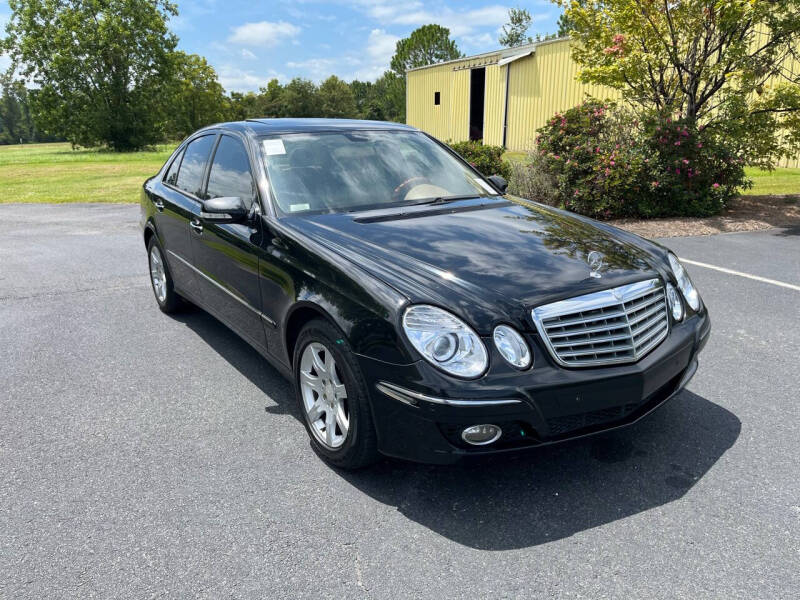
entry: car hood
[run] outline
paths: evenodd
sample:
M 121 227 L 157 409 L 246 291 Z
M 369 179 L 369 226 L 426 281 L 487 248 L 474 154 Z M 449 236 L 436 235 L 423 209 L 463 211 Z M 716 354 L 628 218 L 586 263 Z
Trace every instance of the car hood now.
M 656 276 L 661 273 L 658 258 L 636 237 L 569 213 L 519 199 L 508 197 L 465 200 L 447 204 L 385 209 L 353 214 L 330 214 L 291 219 L 294 227 L 352 261 L 404 294 L 412 301 L 438 304 L 460 314 L 483 334 L 499 321 L 512 321 L 524 328 L 532 326 L 527 316 L 530 307 Z M 587 258 L 592 251 L 600 253 L 603 263 L 593 277 Z

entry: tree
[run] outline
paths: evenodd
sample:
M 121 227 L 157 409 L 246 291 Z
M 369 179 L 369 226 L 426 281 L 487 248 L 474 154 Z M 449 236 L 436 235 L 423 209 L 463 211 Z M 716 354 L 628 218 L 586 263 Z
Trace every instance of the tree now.
M 570 23 L 572 36 L 578 41 L 572 55 L 582 67 L 580 78 L 584 82 L 608 85 L 622 91 L 623 98 L 645 110 L 681 117 L 690 129 L 707 128 L 750 164 L 771 168 L 779 158 L 800 152 L 800 74 L 789 69 L 789 60 L 798 56 L 797 42 L 800 35 L 800 4 L 795 0 L 731 0 L 716 3 L 697 0 L 671 3 L 651 0 L 586 0 L 582 3 L 557 0 L 563 7 L 566 22 Z
M 409 37 L 399 40 L 396 45 L 396 50 L 391 62 L 391 68 L 399 77 L 404 77 L 408 69 L 460 58 L 463 56 L 454 41 L 450 39 L 450 30 L 438 25 L 430 24 L 418 28 L 411 33 Z
M 297 77 L 293 79 L 284 87 L 280 96 L 280 103 L 279 116 L 286 117 L 319 117 L 321 113 L 320 100 L 317 86 L 312 81 Z
M 572 21 L 565 11 L 559 17 L 557 22 L 558 28 L 557 37 L 569 37 L 574 27 Z M 575 0 L 581 7 L 585 7 L 585 0 Z
M 185 137 L 200 128 L 226 119 L 226 101 L 224 90 L 218 81 L 216 71 L 207 63 L 206 59 L 198 55 L 177 51 L 172 54 L 173 69 L 173 78 L 167 111 L 168 131 L 169 136 L 178 139 Z
M 231 92 L 228 101 L 227 119 L 235 121 L 239 121 L 251 118 L 257 118 L 265 116 L 261 112 L 260 107 L 262 104 L 260 96 L 252 92 L 240 93 L 242 92 Z
M 501 28 L 503 32 L 498 41 L 503 46 L 510 47 L 514 47 L 533 42 L 533 38 L 526 35 L 532 21 L 532 18 L 528 10 L 519 8 L 511 8 L 509 11 L 509 22 Z
M 1 77 L 2 94 L 0 98 L 0 144 L 15 144 L 33 141 L 36 137 L 36 130 L 30 114 L 26 87 L 20 82 L 15 82 L 6 77 Z
M 75 145 L 90 146 L 105 144 L 116 150 L 136 149 L 163 139 L 164 111 L 163 92 L 169 82 L 171 54 L 178 40 L 167 29 L 167 18 L 177 14 L 175 6 L 167 0 L 60 0 L 9 0 L 11 14 L 0 49 L 9 52 L 22 78 L 33 81 L 37 89 L 31 91 L 31 104 L 38 125 L 48 132 L 62 135 Z
M 366 107 L 365 118 L 369 119 L 401 122 L 405 122 L 406 81 L 405 76 L 400 76 L 392 71 L 386 71 L 381 77 L 376 80 L 371 89 L 371 95 Z
M 266 88 L 260 88 L 259 101 L 259 109 L 261 117 L 276 117 L 280 115 L 281 107 L 281 97 L 283 93 L 283 88 L 277 79 L 273 78 L 268 83 Z
M 334 75 L 331 75 L 319 86 L 320 116 L 328 118 L 354 118 L 356 115 L 356 107 L 354 95 L 349 85 Z

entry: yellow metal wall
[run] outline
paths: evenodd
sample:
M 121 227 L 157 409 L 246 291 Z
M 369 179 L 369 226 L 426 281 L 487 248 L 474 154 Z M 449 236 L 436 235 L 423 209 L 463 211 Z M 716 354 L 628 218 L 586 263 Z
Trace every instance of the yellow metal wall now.
M 512 150 L 522 151 L 530 149 L 534 139 L 536 130 L 541 127 L 557 112 L 561 112 L 580 103 L 587 94 L 603 99 L 615 99 L 620 97 L 620 92 L 604 86 L 586 85 L 576 81 L 579 66 L 570 58 L 570 49 L 568 40 L 538 46 L 534 55 L 510 63 L 509 100 L 507 147 Z
M 484 122 L 484 143 L 491 145 L 502 145 L 503 141 L 502 137 L 503 119 L 505 100 L 505 81 L 507 65 L 500 67 L 496 65 L 491 65 L 486 67 Z

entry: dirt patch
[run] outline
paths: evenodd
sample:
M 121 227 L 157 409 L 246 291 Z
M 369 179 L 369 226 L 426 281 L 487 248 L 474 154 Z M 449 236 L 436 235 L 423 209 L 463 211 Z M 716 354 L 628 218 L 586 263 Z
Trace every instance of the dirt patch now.
M 721 215 L 707 218 L 672 218 L 647 220 L 631 219 L 611 220 L 611 224 L 647 238 L 653 238 L 708 235 L 731 232 L 753 231 L 781 227 L 793 228 L 800 227 L 800 195 L 742 196 L 735 200 Z

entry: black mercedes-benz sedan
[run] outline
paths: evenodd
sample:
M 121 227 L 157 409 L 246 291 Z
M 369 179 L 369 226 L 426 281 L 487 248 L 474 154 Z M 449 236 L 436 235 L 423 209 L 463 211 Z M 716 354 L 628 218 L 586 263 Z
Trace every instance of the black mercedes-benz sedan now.
M 143 184 L 141 221 L 155 299 L 163 312 L 176 311 L 185 300 L 200 306 L 231 328 L 294 383 L 298 405 L 314 449 L 330 463 L 345 468 L 361 468 L 383 455 L 447 464 L 467 456 L 516 451 L 635 423 L 683 388 L 697 369 L 697 356 L 710 334 L 710 317 L 679 259 L 661 246 L 599 222 L 506 194 L 506 183 L 500 176 L 485 177 L 446 146 L 413 127 L 380 122 L 306 119 L 266 119 L 216 125 L 196 132 L 180 145 L 158 174 Z

